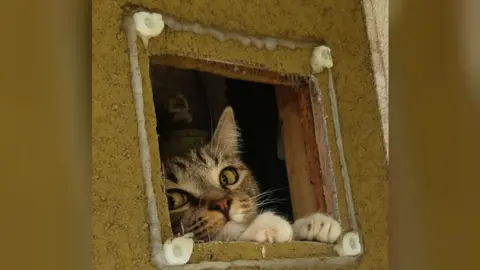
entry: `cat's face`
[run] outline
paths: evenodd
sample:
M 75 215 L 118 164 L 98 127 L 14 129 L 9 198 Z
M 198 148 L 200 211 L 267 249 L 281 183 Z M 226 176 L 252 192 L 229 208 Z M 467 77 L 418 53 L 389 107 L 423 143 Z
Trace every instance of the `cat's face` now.
M 201 149 L 193 151 L 182 157 L 176 157 L 166 161 L 165 166 L 166 189 L 173 234 L 193 232 L 195 240 L 226 240 L 231 237 L 236 238 L 236 233 L 251 222 L 257 214 L 256 200 L 259 194 L 258 187 L 251 172 L 240 159 L 238 151 L 238 145 L 239 137 L 232 109 L 229 107 L 223 112 L 211 141 Z

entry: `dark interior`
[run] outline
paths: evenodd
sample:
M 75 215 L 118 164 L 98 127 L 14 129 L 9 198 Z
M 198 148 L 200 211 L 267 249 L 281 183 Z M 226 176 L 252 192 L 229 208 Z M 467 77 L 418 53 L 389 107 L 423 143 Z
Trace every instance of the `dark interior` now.
M 270 85 L 232 79 L 227 79 L 227 98 L 230 105 L 234 109 L 237 123 L 241 130 L 243 143 L 243 152 L 242 157 L 244 162 L 248 165 L 255 175 L 260 185 L 262 192 L 271 191 L 270 195 L 266 196 L 267 201 L 271 199 L 272 203 L 264 205 L 264 209 L 274 209 L 291 219 L 292 214 L 285 161 L 281 160 L 277 157 L 277 144 L 279 129 L 279 123 L 275 92 L 274 86 Z
M 241 132 L 242 140 L 242 159 L 253 172 L 260 186 L 262 192 L 269 192 L 263 199 L 262 210 L 269 209 L 280 213 L 287 218 L 292 219 L 292 210 L 288 186 L 288 180 L 285 161 L 278 158 L 277 149 L 279 130 L 279 123 L 275 92 L 275 87 L 271 85 L 233 79 L 225 78 L 226 91 L 223 92 L 227 103 L 233 108 L 238 126 Z M 166 143 L 166 139 L 171 139 L 172 131 L 184 129 L 193 130 L 202 130 L 210 136 L 216 125 L 209 115 L 214 104 L 209 104 L 205 91 L 206 87 L 198 77 L 203 73 L 196 71 L 187 71 L 164 67 L 151 67 L 151 73 L 152 85 L 154 96 L 157 119 L 157 132 L 159 136 L 159 143 L 161 154 L 169 153 L 165 147 L 170 147 L 173 143 Z M 165 103 L 165 93 L 159 92 L 164 90 L 168 82 L 171 96 L 178 91 L 186 91 L 184 95 L 189 103 L 189 109 L 194 116 L 202 115 L 188 124 L 174 124 L 168 112 L 161 105 Z M 166 72 L 175 72 L 175 76 L 161 74 Z M 174 84 L 182 84 L 177 87 L 170 87 Z M 186 83 L 186 79 L 192 82 Z M 196 147 L 193 143 L 190 147 Z M 182 74 L 186 74 L 184 78 Z

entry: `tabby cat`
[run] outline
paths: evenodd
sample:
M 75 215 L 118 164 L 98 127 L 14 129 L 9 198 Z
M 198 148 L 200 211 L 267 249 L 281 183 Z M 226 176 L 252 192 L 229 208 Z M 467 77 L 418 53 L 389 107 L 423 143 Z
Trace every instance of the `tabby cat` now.
M 259 212 L 260 196 L 259 189 L 255 179 L 248 167 L 240 160 L 239 149 L 239 135 L 232 108 L 228 106 L 221 115 L 216 129 L 210 142 L 202 148 L 196 150 L 192 150 L 182 157 L 175 157 L 166 161 L 164 167 L 169 211 L 174 234 L 193 233 L 195 241 L 209 241 L 213 240 L 224 241 L 235 240 L 277 243 L 295 240 L 305 240 L 327 242 L 331 243 L 335 242 L 341 233 L 340 224 L 332 218 L 322 213 L 316 213 L 299 219 L 291 225 L 287 220 L 273 212 Z

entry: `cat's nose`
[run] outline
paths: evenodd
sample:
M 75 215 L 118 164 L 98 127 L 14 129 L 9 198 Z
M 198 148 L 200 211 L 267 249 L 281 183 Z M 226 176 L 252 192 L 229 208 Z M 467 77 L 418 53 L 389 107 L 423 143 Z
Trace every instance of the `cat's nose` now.
M 217 210 L 222 212 L 223 213 L 228 215 L 229 210 L 231 205 L 231 199 L 222 199 L 220 200 L 212 201 L 209 206 L 211 207 L 208 207 L 212 210 Z

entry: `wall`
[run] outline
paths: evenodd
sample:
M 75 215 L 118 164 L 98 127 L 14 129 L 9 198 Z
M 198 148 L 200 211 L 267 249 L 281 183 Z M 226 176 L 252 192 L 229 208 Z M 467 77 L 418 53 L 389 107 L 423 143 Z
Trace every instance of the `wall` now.
M 357 204 L 357 214 L 364 239 L 365 253 L 359 269 L 387 269 L 387 225 L 388 195 L 385 156 L 382 140 L 381 122 L 373 80 L 369 46 L 361 2 L 348 0 L 301 1 L 287 0 L 280 1 L 268 0 L 154 1 L 156 0 L 132 2 L 158 8 L 178 17 L 235 30 L 241 30 L 254 34 L 264 34 L 325 39 L 332 50 L 335 63 L 334 73 L 338 94 L 342 131 L 354 196 Z M 130 87 L 126 40 L 119 31 L 121 7 L 126 1 L 111 2 L 94 0 L 92 14 L 92 150 L 93 166 L 92 193 L 93 263 L 95 269 L 149 269 L 149 254 L 143 185 L 138 151 L 134 110 Z M 180 54 L 248 61 L 262 65 L 272 70 L 295 72 L 304 74 L 308 72 L 309 50 L 264 52 L 231 42 L 219 44 L 209 37 L 196 37 L 187 33 L 173 33 L 167 30 L 163 35 L 152 42 L 152 50 L 173 52 Z M 148 131 L 151 138 L 155 136 L 153 106 L 151 102 L 145 102 Z M 338 156 L 333 155 L 337 175 L 339 175 Z M 153 162 L 158 162 L 158 153 L 152 150 Z M 319 75 L 320 82 L 325 85 L 326 75 Z M 146 88 L 146 97 L 151 96 L 151 89 Z M 333 130 L 329 121 L 329 135 L 333 136 Z M 154 165 L 154 173 L 159 174 L 159 167 Z M 148 85 L 150 79 L 144 78 L 144 85 Z M 345 209 L 345 203 L 340 201 L 341 209 Z M 331 121 L 330 110 L 326 118 Z M 152 149 L 158 146 L 153 141 Z

